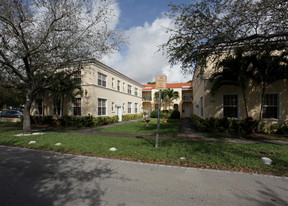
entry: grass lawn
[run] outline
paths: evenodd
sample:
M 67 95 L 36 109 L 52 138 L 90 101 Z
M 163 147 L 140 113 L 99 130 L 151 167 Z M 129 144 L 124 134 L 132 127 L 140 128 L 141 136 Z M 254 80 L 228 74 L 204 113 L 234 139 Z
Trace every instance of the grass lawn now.
M 46 150 L 69 153 L 89 155 L 110 158 L 117 158 L 127 160 L 176 165 L 205 168 L 224 169 L 224 170 L 250 172 L 268 174 L 288 176 L 288 145 L 258 144 L 244 144 L 226 143 L 204 142 L 181 141 L 173 140 L 159 140 L 159 149 L 154 147 L 155 143 L 155 139 L 144 139 L 94 136 L 65 133 L 48 132 L 43 135 L 18 137 L 13 136 L 22 132 L 15 130 L 11 131 L 5 130 L 0 130 L 0 144 L 5 145 Z M 271 158 L 273 161 L 272 165 L 265 165 L 258 160 L 264 156 Z M 118 151 L 112 152 L 108 150 L 112 147 L 116 147 Z M 36 144 L 27 144 L 32 140 L 36 141 Z M 59 142 L 63 144 L 60 147 L 54 145 Z M 185 160 L 180 160 L 179 157 L 185 157 Z
M 132 122 L 128 122 L 123 124 L 116 125 L 112 127 L 106 128 L 102 130 L 99 132 L 116 133 L 133 134 L 152 135 L 156 135 L 157 129 L 157 119 L 150 119 L 149 126 L 148 128 L 145 123 L 144 120 L 140 120 Z M 176 136 L 178 133 L 181 120 L 177 120 L 172 119 L 174 120 L 167 120 L 167 123 L 163 123 L 163 120 L 161 120 L 160 128 L 159 132 L 161 136 L 162 135 Z
M 0 122 L 0 126 L 5 127 L 22 127 L 22 123 L 20 122 Z

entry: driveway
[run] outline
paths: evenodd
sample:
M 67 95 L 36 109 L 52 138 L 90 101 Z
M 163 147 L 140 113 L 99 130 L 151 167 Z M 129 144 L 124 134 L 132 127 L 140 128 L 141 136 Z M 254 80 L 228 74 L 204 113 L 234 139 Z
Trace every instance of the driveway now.
M 288 205 L 288 178 L 262 175 L 255 175 L 222 171 L 155 165 L 132 162 L 66 154 L 0 146 L 0 191 L 0 206 L 23 205 L 49 205 L 69 206 L 74 205 L 80 206 L 89 205 L 116 205 L 120 206 L 129 205 L 175 205 L 179 206 L 184 205 L 254 205 Z

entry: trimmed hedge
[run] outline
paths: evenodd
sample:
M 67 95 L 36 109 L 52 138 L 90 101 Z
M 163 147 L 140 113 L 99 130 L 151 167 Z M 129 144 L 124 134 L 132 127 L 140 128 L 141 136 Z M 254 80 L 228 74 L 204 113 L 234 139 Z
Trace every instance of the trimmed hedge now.
M 66 115 L 62 117 L 46 116 L 31 116 L 31 123 L 33 124 L 48 125 L 53 126 L 74 127 L 85 127 L 100 126 L 108 124 L 117 123 L 118 121 L 118 116 L 92 117 L 94 116 L 70 116 Z M 141 118 L 144 116 L 141 114 L 130 114 L 126 115 L 123 115 L 122 118 L 123 121 L 127 121 Z M 23 118 L 21 118 L 22 123 L 23 122 Z
M 167 119 L 180 119 L 180 112 L 177 110 L 162 110 L 160 113 L 160 118 Z M 158 109 L 156 109 L 152 111 L 150 115 L 151 118 L 158 118 Z
M 197 129 L 202 132 L 216 133 L 220 132 L 221 133 L 226 133 L 247 134 L 251 134 L 253 130 L 256 131 L 257 125 L 257 121 L 256 121 L 251 118 L 250 118 L 243 120 L 236 120 L 225 118 L 218 118 L 210 117 L 212 118 L 203 119 L 196 115 L 192 114 L 191 117 L 192 123 L 196 128 Z

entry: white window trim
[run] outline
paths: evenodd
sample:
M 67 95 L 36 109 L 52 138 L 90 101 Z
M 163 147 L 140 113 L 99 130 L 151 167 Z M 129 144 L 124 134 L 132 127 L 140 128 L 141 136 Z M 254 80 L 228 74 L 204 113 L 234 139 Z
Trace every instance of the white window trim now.
M 227 95 L 236 95 L 237 97 L 237 118 L 228 117 L 228 119 L 240 119 L 240 113 L 241 115 L 240 110 L 240 95 L 236 93 L 227 93 L 226 95 L 226 93 L 222 95 L 222 118 L 224 118 L 224 96 Z
M 75 105 L 73 101 L 72 102 L 72 110 L 71 108 L 72 112 L 71 112 L 73 116 L 78 116 L 80 115 L 75 115 L 74 112 L 74 107 Z M 81 108 L 80 106 L 81 110 L 81 115 L 79 116 L 82 116 L 82 98 L 80 97 L 75 97 L 75 99 L 80 98 L 81 100 Z
M 117 80 L 117 91 L 121 91 L 121 81 L 119 80 Z
M 130 102 L 128 102 L 127 107 L 127 113 L 129 114 L 133 114 L 133 111 L 132 113 L 133 109 L 133 104 L 134 103 Z M 131 112 L 129 112 L 129 103 L 130 103 L 131 107 Z
M 278 96 L 278 107 L 277 105 L 278 109 L 278 113 L 277 114 L 278 118 L 263 118 L 263 120 L 271 120 L 269 121 L 274 120 L 281 120 L 281 93 L 279 92 L 268 92 L 263 95 L 270 94 L 277 94 Z M 260 103 L 259 108 L 261 108 L 262 99 L 261 97 L 261 93 L 260 96 Z M 263 111 L 264 109 L 264 104 L 263 106 Z M 263 112 L 262 110 L 262 116 L 263 114 L 264 110 Z
M 112 78 L 111 83 L 112 88 L 114 89 L 115 87 L 115 80 L 116 79 Z
M 107 82 L 108 84 L 107 79 L 107 75 L 104 74 L 100 72 L 98 72 L 98 74 L 97 85 L 103 87 L 107 87 Z M 103 86 L 104 79 L 103 81 L 102 77 L 105 77 L 105 86 Z M 99 84 L 99 79 L 101 82 L 101 84 Z
M 108 108 L 107 105 L 108 107 L 108 102 L 107 98 L 98 97 L 97 100 L 97 116 L 101 117 L 102 116 L 107 116 L 108 114 L 108 110 L 107 112 Z M 106 101 L 105 106 L 106 110 L 106 114 L 102 115 L 104 114 L 99 115 L 98 106 L 99 108 L 98 103 L 99 105 L 99 99 L 107 100 Z
M 139 104 L 138 103 L 134 103 L 134 113 L 137 114 L 138 114 L 139 110 Z M 137 112 L 136 110 L 137 108 Z
M 114 113 L 115 113 L 115 108 L 114 110 L 115 104 L 113 101 L 111 104 L 111 112 Z

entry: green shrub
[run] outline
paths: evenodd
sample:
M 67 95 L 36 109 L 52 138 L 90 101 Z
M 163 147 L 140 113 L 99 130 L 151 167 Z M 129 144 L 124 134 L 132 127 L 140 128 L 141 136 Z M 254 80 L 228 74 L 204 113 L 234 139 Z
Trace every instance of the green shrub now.
M 198 130 L 204 132 L 204 120 L 198 116 L 194 114 L 191 115 L 192 125 Z
M 192 114 L 191 117 L 192 123 L 195 128 L 200 131 L 203 132 L 217 133 L 219 132 L 224 133 L 247 134 L 251 134 L 253 130 L 254 131 L 256 130 L 257 126 L 257 121 L 253 120 L 252 118 L 248 118 L 244 120 L 239 120 L 224 118 L 215 118 L 213 117 L 205 119 L 205 120 L 200 118 L 199 116 Z M 263 132 L 265 127 L 261 127 Z
M 152 111 L 150 115 L 151 118 L 158 118 L 158 109 L 156 109 Z
M 180 112 L 177 110 L 171 110 L 170 113 L 170 117 L 168 118 L 173 119 L 180 119 Z
M 42 124 L 44 124 L 53 125 L 54 123 L 54 121 L 53 116 L 43 116 Z
M 64 115 L 63 117 L 59 118 L 60 123 L 61 121 L 61 126 L 68 127 L 90 127 L 94 125 L 93 118 L 93 117 L 89 115 L 90 116 L 72 116 Z
M 127 121 L 141 118 L 144 116 L 141 114 L 128 114 L 126 115 L 122 115 L 122 121 Z

